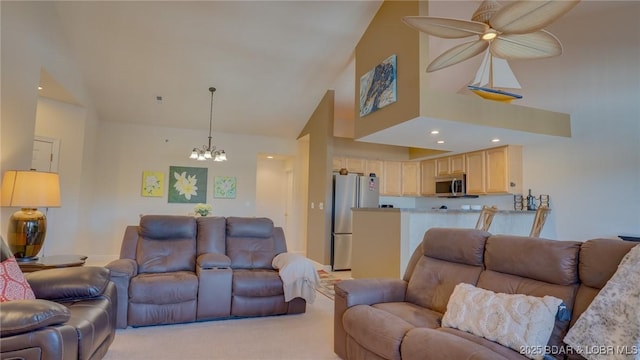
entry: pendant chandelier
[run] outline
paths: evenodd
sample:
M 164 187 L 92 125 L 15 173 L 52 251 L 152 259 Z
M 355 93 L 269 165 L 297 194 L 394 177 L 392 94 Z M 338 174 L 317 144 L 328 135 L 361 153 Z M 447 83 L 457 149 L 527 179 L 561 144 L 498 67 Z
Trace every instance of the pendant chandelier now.
M 208 142 L 208 146 L 204 145 L 200 148 L 193 148 L 191 155 L 188 158 L 193 159 L 200 161 L 211 160 L 219 162 L 227 160 L 225 150 L 217 150 L 215 145 L 212 145 L 212 124 L 213 102 L 213 95 L 216 90 L 213 86 L 208 89 L 211 93 L 210 116 L 209 131 Z

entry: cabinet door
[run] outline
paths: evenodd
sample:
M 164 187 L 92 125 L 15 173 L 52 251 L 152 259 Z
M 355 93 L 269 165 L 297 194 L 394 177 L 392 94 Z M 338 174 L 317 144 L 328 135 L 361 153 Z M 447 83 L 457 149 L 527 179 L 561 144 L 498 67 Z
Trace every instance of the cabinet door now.
M 350 173 L 355 173 L 364 174 L 365 172 L 365 159 L 351 158 L 346 158 L 346 167 Z
M 465 172 L 465 154 L 461 154 L 457 155 L 451 156 L 449 158 L 449 170 L 450 174 L 463 173 Z
M 416 161 L 411 161 L 407 162 L 402 162 L 402 195 L 416 196 L 420 194 L 420 172 L 419 163 Z
M 332 170 L 337 172 L 338 171 L 343 168 L 346 168 L 346 159 L 347 158 L 334 156 L 332 160 Z
M 509 193 L 508 164 L 508 154 L 507 147 L 500 147 L 498 148 L 490 149 L 486 150 L 486 160 L 487 164 L 486 169 L 486 189 L 487 193 Z
M 449 175 L 450 171 L 450 157 L 441 157 L 443 158 L 439 158 L 435 159 L 436 165 L 436 172 L 437 176 L 444 176 Z
M 466 169 L 467 191 L 468 194 L 482 194 L 486 193 L 486 182 L 485 184 L 486 176 L 485 168 L 486 166 L 485 159 L 486 155 L 484 150 L 475 152 L 467 153 L 465 159 L 466 164 L 465 169 Z
M 420 162 L 421 172 L 421 195 L 435 195 L 435 188 L 436 166 L 436 160 L 425 160 Z
M 382 178 L 383 174 L 383 161 L 381 160 L 366 160 L 365 167 L 365 175 L 369 175 L 372 173 L 376 175 L 377 177 Z
M 383 175 L 384 181 L 381 188 L 381 195 L 398 196 L 402 195 L 402 177 L 401 166 L 402 162 L 398 161 L 384 161 L 383 168 Z

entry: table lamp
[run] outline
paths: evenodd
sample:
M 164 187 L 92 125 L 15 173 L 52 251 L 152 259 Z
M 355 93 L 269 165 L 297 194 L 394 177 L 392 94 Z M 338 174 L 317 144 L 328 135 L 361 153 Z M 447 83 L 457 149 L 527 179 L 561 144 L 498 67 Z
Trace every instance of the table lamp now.
M 36 209 L 40 207 L 60 207 L 60 194 L 59 177 L 57 173 L 31 171 L 9 170 L 4 173 L 0 196 L 2 207 L 18 207 L 23 208 L 13 214 L 8 223 L 7 242 L 17 261 L 30 261 L 35 260 L 44 243 L 47 224 L 45 214 Z

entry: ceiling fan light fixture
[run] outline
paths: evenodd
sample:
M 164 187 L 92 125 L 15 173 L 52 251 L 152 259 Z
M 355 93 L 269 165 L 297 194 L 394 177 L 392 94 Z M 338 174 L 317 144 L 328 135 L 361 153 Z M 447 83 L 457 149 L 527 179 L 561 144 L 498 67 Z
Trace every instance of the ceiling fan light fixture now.
M 191 159 L 202 161 L 213 159 L 213 161 L 219 162 L 227 160 L 226 154 L 224 150 L 217 150 L 216 146 L 212 144 L 212 125 L 213 103 L 213 95 L 216 90 L 213 86 L 208 89 L 211 93 L 210 116 L 209 128 L 208 145 L 204 145 L 200 148 L 193 148 L 192 152 L 189 157 Z
M 489 29 L 488 31 L 484 33 L 481 37 L 482 39 L 488 41 L 492 40 L 498 36 L 496 35 L 498 35 L 496 31 L 492 29 Z

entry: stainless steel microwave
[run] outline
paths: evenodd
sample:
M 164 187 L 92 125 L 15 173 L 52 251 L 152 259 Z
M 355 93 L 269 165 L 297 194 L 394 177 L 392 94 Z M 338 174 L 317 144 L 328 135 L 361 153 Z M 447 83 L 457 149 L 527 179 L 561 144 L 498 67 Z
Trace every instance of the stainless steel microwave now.
M 435 184 L 435 191 L 437 196 L 444 197 L 460 197 L 466 195 L 466 174 L 458 174 L 454 175 L 436 177 Z

